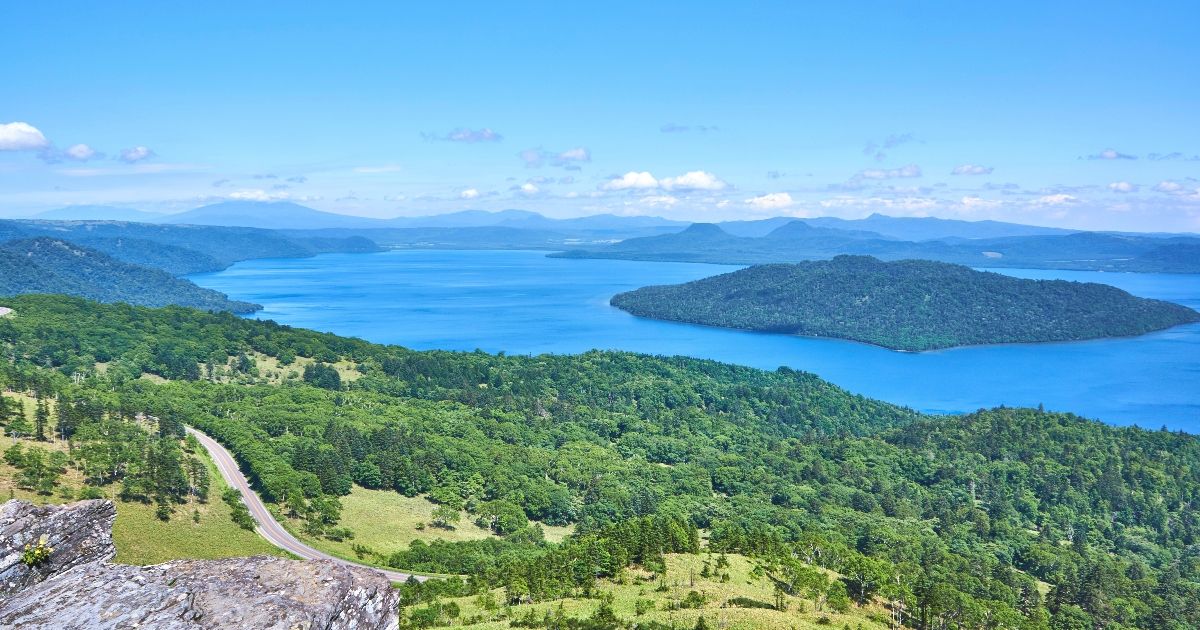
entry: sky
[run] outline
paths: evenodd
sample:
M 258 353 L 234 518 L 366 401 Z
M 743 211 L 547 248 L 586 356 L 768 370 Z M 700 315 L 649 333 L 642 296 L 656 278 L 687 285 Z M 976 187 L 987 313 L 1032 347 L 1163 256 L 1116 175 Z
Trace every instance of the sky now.
M 24 216 L 67 205 L 96 203 L 169 213 L 228 199 L 288 200 L 331 212 L 379 217 L 427 215 L 466 209 L 528 209 L 554 218 L 609 213 L 707 221 L 782 216 L 929 216 L 1131 231 L 1200 231 L 1200 2 L 835 2 L 602 2 L 272 3 L 62 2 L 47 0 L 6 5 L 0 24 L 0 217 Z

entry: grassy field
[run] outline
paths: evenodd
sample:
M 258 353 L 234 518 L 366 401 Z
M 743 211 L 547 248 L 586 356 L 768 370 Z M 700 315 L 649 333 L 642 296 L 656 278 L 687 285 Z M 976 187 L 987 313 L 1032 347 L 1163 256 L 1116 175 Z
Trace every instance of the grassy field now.
M 451 530 L 430 525 L 435 505 L 423 497 L 407 497 L 391 490 L 371 490 L 355 486 L 350 494 L 340 498 L 342 509 L 340 523 L 353 531 L 355 535 L 353 540 L 339 542 L 305 535 L 302 531 L 302 523 L 297 520 L 288 524 L 291 531 L 306 543 L 325 552 L 348 558 L 356 558 L 351 545 L 364 545 L 382 556 L 404 549 L 414 540 L 429 542 L 436 540 L 457 541 L 476 540 L 494 536 L 488 530 L 477 527 L 466 512 L 462 512 L 460 522 Z M 571 527 L 555 527 L 542 525 L 547 540 L 559 541 L 571 532 Z
M 229 506 L 219 499 L 226 485 L 207 454 L 201 451 L 212 481 L 209 501 L 204 504 L 195 502 L 179 506 L 169 522 L 165 523 L 154 516 L 154 505 L 117 501 L 117 517 L 113 533 L 118 552 L 116 561 L 128 564 L 148 565 L 181 558 L 210 559 L 240 556 L 261 555 L 289 556 L 252 531 L 243 530 L 232 521 Z M 199 522 L 193 520 L 194 511 L 199 513 Z
M 282 366 L 276 357 L 256 352 L 252 352 L 247 355 L 254 360 L 257 378 L 244 379 L 248 382 L 257 382 L 267 384 L 278 384 L 284 382 L 301 380 L 305 367 L 316 362 L 314 358 L 302 357 L 297 357 L 288 365 Z M 351 382 L 361 377 L 356 365 L 349 361 L 343 360 L 330 364 L 338 373 L 343 383 Z M 233 372 L 234 358 L 230 359 L 223 367 L 227 370 L 227 376 L 215 379 L 219 382 L 232 382 L 244 377 Z
M 631 569 L 620 582 L 603 582 L 599 589 L 601 595 L 593 599 L 568 599 L 528 605 L 485 607 L 480 597 L 453 599 L 462 610 L 454 626 L 482 630 L 497 630 L 510 627 L 510 621 L 522 618 L 531 612 L 539 618 L 547 611 L 561 607 L 567 616 L 581 618 L 590 617 L 601 604 L 601 599 L 611 598 L 610 605 L 618 618 L 627 621 L 655 621 L 683 629 L 691 629 L 702 615 L 710 628 L 742 629 L 747 628 L 792 628 L 802 630 L 815 630 L 821 628 L 879 630 L 887 628 L 887 611 L 878 607 L 852 608 L 846 615 L 819 609 L 815 601 L 785 596 L 785 610 L 739 607 L 729 603 L 732 598 L 742 597 L 773 605 L 775 600 L 773 585 L 768 577 L 752 575 L 753 561 L 741 555 L 728 555 L 729 566 L 708 578 L 701 577 L 704 563 L 715 566 L 717 556 L 703 555 L 667 555 L 667 577 L 660 581 Z M 705 602 L 698 608 L 678 608 L 691 591 L 701 594 Z M 492 595 L 493 601 L 503 601 L 503 593 L 497 589 Z M 728 581 L 717 576 L 721 573 L 728 574 Z M 642 601 L 642 613 L 638 612 L 638 601 Z
M 121 501 L 114 496 L 120 489 L 115 485 L 102 489 L 117 506 L 117 518 L 112 531 L 117 552 L 116 561 L 129 564 L 154 564 L 174 559 L 193 558 L 206 559 L 264 554 L 285 555 L 253 532 L 241 529 L 233 523 L 228 506 L 219 499 L 226 485 L 205 453 L 200 453 L 209 469 L 212 481 L 209 502 L 204 504 L 196 502 L 178 506 L 170 521 L 164 522 L 155 517 L 153 505 Z M 60 480 L 57 490 L 51 495 L 42 495 L 15 486 L 17 470 L 0 460 L 0 500 L 15 498 L 41 504 L 71 502 L 84 484 L 80 471 L 69 467 Z M 67 443 L 60 441 L 39 442 L 21 440 L 24 445 L 67 453 Z M 12 445 L 12 438 L 0 438 L 4 450 Z M 193 520 L 193 512 L 199 513 L 199 522 Z

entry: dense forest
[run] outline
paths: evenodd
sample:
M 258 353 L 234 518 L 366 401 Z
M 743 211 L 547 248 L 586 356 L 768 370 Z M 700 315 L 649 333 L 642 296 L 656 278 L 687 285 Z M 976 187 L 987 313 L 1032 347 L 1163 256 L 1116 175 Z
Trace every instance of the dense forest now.
M 887 237 L 869 230 L 873 223 L 839 222 L 826 219 L 784 223 L 767 234 L 736 235 L 715 224 L 694 224 L 680 232 L 627 239 L 613 244 L 595 243 L 553 255 L 561 257 L 746 264 L 791 263 L 843 255 L 865 255 L 887 260 L 922 259 L 980 267 L 1030 268 L 1165 273 L 1200 273 L 1200 259 L 1195 255 L 1200 239 L 1190 236 L 1163 236 L 1085 232 L 1058 234 L 1031 234 L 984 238 L 951 237 L 919 239 L 914 235 L 907 239 Z M 969 229 L 955 229 L 961 234 L 982 233 Z M 922 230 L 898 230 L 898 234 L 912 234 Z M 728 228 L 743 233 L 736 225 Z M 846 229 L 861 226 L 867 229 Z
M 131 423 L 154 417 L 168 436 L 186 423 L 209 433 L 232 450 L 265 499 L 304 520 L 309 533 L 346 536 L 355 523 L 340 522 L 338 499 L 356 485 L 427 497 L 464 510 L 499 536 L 485 541 L 418 543 L 377 561 L 408 569 L 470 576 L 409 587 L 406 623 L 417 624 L 439 594 L 480 594 L 501 586 L 511 601 L 549 601 L 566 595 L 587 596 L 595 579 L 618 575 L 626 565 L 660 573 L 665 553 L 739 553 L 752 557 L 784 593 L 809 593 L 832 606 L 886 605 L 894 621 L 913 628 L 1195 628 L 1200 621 L 1200 439 L 1183 433 L 1112 427 L 1059 412 L 999 408 L 957 417 L 932 417 L 848 393 L 810 374 L 783 368 L 769 372 L 694 359 L 599 351 L 573 356 L 509 356 L 481 353 L 417 352 L 216 313 L 101 304 L 59 296 L 22 296 L 1 301 L 14 315 L 0 319 L 0 383 L 7 389 L 70 401 L 104 422 Z M 305 368 L 282 384 L 255 377 L 254 355 Z M 540 524 L 575 524 L 575 534 L 557 545 L 544 541 Z M 330 365 L 350 360 L 356 367 L 351 378 L 341 378 Z M 571 625 L 530 620 L 526 627 L 619 627 Z M 176 478 L 162 494 L 184 488 Z
M 230 299 L 218 291 L 202 288 L 187 280 L 175 277 L 163 270 L 123 262 L 98 251 L 56 239 L 41 237 L 0 243 L 0 296 L 34 293 L 59 293 L 83 297 L 103 302 L 122 302 L 148 306 L 181 305 L 206 310 L 216 310 L 247 313 L 260 309 L 259 305 Z
M 767 332 L 841 338 L 865 342 L 900 350 L 917 351 L 976 344 L 1061 341 L 1135 335 L 1200 320 L 1200 313 L 1175 303 L 1136 297 L 1108 285 L 1051 280 L 1027 280 L 945 263 L 915 260 L 884 262 L 865 256 L 837 256 L 833 260 L 757 266 L 679 285 L 646 287 L 612 297 L 611 304 L 639 316 Z

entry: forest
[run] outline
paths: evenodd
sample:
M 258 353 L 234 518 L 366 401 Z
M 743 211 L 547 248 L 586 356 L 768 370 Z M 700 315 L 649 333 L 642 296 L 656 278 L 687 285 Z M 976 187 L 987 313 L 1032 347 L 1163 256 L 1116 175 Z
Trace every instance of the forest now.
M 678 285 L 646 287 L 614 296 L 610 303 L 637 316 L 767 332 L 848 339 L 906 351 L 922 351 L 966 345 L 1063 341 L 1136 335 L 1200 320 L 1200 313 L 1175 303 L 1136 297 L 1109 285 L 1053 280 L 1028 280 L 946 263 L 917 260 L 886 262 L 870 257 L 842 255 L 827 261 L 762 265 Z
M 31 293 L 59 293 L 78 296 L 105 302 L 124 302 L 148 306 L 180 305 L 206 310 L 221 310 L 247 314 L 260 309 L 259 305 L 230 299 L 225 294 L 198 286 L 188 280 L 175 277 L 163 270 L 123 262 L 98 251 L 57 239 L 40 237 L 0 243 L 0 295 L 13 295 Z
M 135 426 L 140 457 L 115 479 L 105 458 L 88 464 L 94 484 L 128 483 L 132 492 L 169 507 L 201 484 L 187 478 L 187 443 L 177 440 L 183 424 L 203 430 L 230 448 L 265 500 L 303 520 L 314 535 L 351 536 L 355 523 L 341 521 L 338 499 L 357 485 L 420 496 L 461 509 L 497 535 L 486 541 L 422 543 L 374 561 L 405 569 L 468 576 L 406 586 L 405 623 L 417 628 L 437 622 L 437 598 L 503 588 L 509 601 L 546 601 L 589 594 L 596 580 L 620 574 L 625 567 L 664 572 L 663 554 L 736 553 L 752 557 L 783 593 L 802 593 L 833 607 L 886 606 L 895 622 L 913 628 L 1195 628 L 1200 621 L 1200 440 L 1185 433 L 1118 427 L 1042 409 L 1000 408 L 938 418 L 852 394 L 807 373 L 788 369 L 764 371 L 695 359 L 614 352 L 536 356 L 405 350 L 215 312 L 100 304 L 76 298 L 33 295 L 3 299 L 14 315 L 0 319 L 0 384 L 7 391 L 68 402 L 66 426 L 85 446 Z M 256 377 L 253 354 L 304 368 L 284 383 Z M 37 427 L 8 415 L 5 431 L 23 446 L 12 457 L 25 467 Z M 575 533 L 559 544 L 544 541 L 540 525 L 573 524 Z M 330 366 L 350 361 L 354 372 L 344 379 Z M 569 627 L 531 619 L 529 627 Z M 139 466 L 162 472 L 138 477 Z

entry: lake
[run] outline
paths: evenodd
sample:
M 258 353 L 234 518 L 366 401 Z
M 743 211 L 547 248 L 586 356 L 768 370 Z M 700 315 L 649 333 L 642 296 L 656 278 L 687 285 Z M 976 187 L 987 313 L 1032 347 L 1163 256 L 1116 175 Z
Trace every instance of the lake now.
M 617 349 L 666 355 L 680 354 L 770 369 L 784 365 L 816 374 L 851 391 L 929 412 L 964 412 L 991 406 L 1044 406 L 1114 423 L 1180 429 L 1200 434 L 1200 323 L 1133 338 L 1061 343 L 969 347 L 915 354 L 898 352 L 854 342 L 755 333 L 636 318 L 607 304 L 613 294 L 647 285 L 684 282 L 736 269 L 719 265 L 546 258 L 545 252 L 401 250 L 370 254 L 329 254 L 306 259 L 270 259 L 241 262 L 221 272 L 189 276 L 198 284 L 266 307 L 253 317 L 417 349 L 481 350 L 514 354 L 575 353 L 593 349 Z M 995 270 L 1013 276 L 1103 282 L 1141 296 L 1169 300 L 1200 309 L 1200 276 L 1033 270 Z

